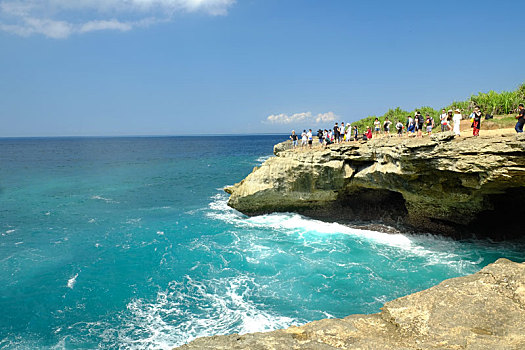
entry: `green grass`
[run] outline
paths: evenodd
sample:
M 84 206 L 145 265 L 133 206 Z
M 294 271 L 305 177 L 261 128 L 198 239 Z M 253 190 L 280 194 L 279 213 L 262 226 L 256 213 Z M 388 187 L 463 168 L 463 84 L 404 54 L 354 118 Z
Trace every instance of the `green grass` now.
M 515 126 L 517 119 L 513 116 L 515 115 L 511 115 L 509 116 L 495 116 L 494 119 L 487 120 L 482 121 L 482 127 L 486 129 L 510 128 L 512 128 Z
M 443 109 L 448 110 L 459 108 L 466 119 L 473 111 L 474 107 L 478 106 L 484 115 L 490 114 L 499 116 L 484 123 L 488 126 L 492 125 L 495 128 L 505 128 L 515 126 L 516 120 L 514 117 L 517 112 L 519 103 L 525 103 L 525 82 L 514 91 L 504 91 L 499 93 L 492 90 L 486 93 L 481 92 L 471 96 L 467 101 L 454 101 Z M 435 111 L 432 107 L 424 106 L 411 111 L 407 111 L 400 108 L 390 109 L 382 116 L 369 116 L 351 123 L 352 127 L 357 126 L 361 135 L 368 126 L 374 128 L 374 121 L 376 117 L 381 121 L 381 129 L 386 117 L 393 123 L 390 128 L 391 132 L 395 132 L 395 125 L 399 120 L 405 126 L 409 115 L 414 116 L 415 112 L 419 110 L 424 117 L 428 113 L 434 120 L 435 128 L 439 128 L 439 117 L 441 109 Z

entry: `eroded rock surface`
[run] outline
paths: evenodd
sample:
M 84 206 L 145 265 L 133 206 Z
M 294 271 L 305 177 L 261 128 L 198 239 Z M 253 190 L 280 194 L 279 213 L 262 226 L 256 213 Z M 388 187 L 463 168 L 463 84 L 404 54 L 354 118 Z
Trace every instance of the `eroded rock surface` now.
M 512 350 L 525 349 L 525 263 L 515 263 L 505 259 L 499 259 L 496 263 L 489 265 L 476 274 L 447 280 L 429 289 L 394 300 L 385 304 L 380 313 L 369 315 L 354 315 L 341 319 L 328 319 L 309 323 L 305 325 L 271 332 L 240 335 L 215 336 L 197 339 L 179 348 L 180 350 L 207 349 L 223 350 L 238 349 L 273 349 L 277 350 L 302 349 L 451 349 L 471 349 Z
M 451 133 L 442 133 L 420 139 L 391 138 L 377 139 L 365 143 L 356 142 L 333 145 L 326 149 L 302 150 L 289 150 L 289 143 L 283 143 L 275 146 L 274 152 L 276 156 L 268 160 L 239 183 L 225 190 L 231 194 L 228 205 L 248 215 L 256 215 L 280 211 L 297 212 L 314 218 L 334 220 L 380 220 L 390 224 L 402 224 L 411 226 L 419 231 L 439 233 L 458 237 L 472 232 L 498 239 L 511 238 L 525 234 L 520 218 L 525 216 L 525 138 L 515 135 L 457 138 Z

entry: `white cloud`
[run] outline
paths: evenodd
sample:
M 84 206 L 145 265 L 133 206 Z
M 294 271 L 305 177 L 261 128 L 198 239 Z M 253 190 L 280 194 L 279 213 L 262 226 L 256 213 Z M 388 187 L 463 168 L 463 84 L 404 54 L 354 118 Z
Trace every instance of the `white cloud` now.
M 271 115 L 266 118 L 266 122 L 273 124 L 290 124 L 302 122 L 302 123 L 317 124 L 325 123 L 334 121 L 339 117 L 332 112 L 322 113 L 314 115 L 310 112 L 305 112 L 301 113 L 296 113 L 291 115 L 285 114 L 279 114 Z
M 65 38 L 71 35 L 103 30 L 109 30 L 128 31 L 136 27 L 144 27 L 156 23 L 168 21 L 177 13 L 183 13 L 202 12 L 212 16 L 226 15 L 229 8 L 234 4 L 236 0 L 0 0 L 0 30 L 23 36 L 29 36 L 35 34 L 41 34 L 51 38 Z
M 321 123 L 330 122 L 334 121 L 339 117 L 332 112 L 328 112 L 326 113 L 318 114 L 315 119 L 317 124 Z
M 114 20 L 100 20 L 90 21 L 83 24 L 81 26 L 79 29 L 79 32 L 82 33 L 100 30 L 111 30 L 128 31 L 132 29 L 133 25 L 129 23 L 123 23 L 117 20 L 113 19 Z

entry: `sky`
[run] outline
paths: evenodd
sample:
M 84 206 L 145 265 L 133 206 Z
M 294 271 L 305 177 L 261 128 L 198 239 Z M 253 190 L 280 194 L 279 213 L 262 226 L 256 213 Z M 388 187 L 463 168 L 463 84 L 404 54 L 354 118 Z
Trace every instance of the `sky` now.
M 512 90 L 525 81 L 525 1 L 469 1 L 241 0 L 0 0 L 0 137 L 167 135 L 278 133 L 307 128 L 331 127 L 335 121 L 351 122 L 370 115 L 382 115 L 390 108 L 400 107 L 409 111 L 421 106 L 439 108 L 478 92 Z

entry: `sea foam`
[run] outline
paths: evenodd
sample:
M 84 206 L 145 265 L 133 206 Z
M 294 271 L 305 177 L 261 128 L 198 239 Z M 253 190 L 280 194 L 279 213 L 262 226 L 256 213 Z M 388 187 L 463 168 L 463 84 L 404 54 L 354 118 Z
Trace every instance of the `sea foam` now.
M 228 194 L 219 192 L 210 199 L 208 217 L 225 222 L 239 228 L 266 228 L 286 234 L 293 234 L 305 239 L 305 234 L 310 238 L 345 235 L 355 240 L 374 245 L 374 249 L 381 255 L 382 246 L 401 250 L 405 255 L 421 257 L 425 259 L 424 265 L 446 265 L 450 268 L 460 273 L 468 273 L 472 267 L 480 263 L 479 261 L 466 261 L 460 258 L 458 254 L 454 252 L 457 243 L 448 238 L 431 235 L 418 235 L 382 232 L 351 227 L 342 224 L 311 219 L 295 213 L 275 213 L 251 217 L 246 216 L 227 205 Z

